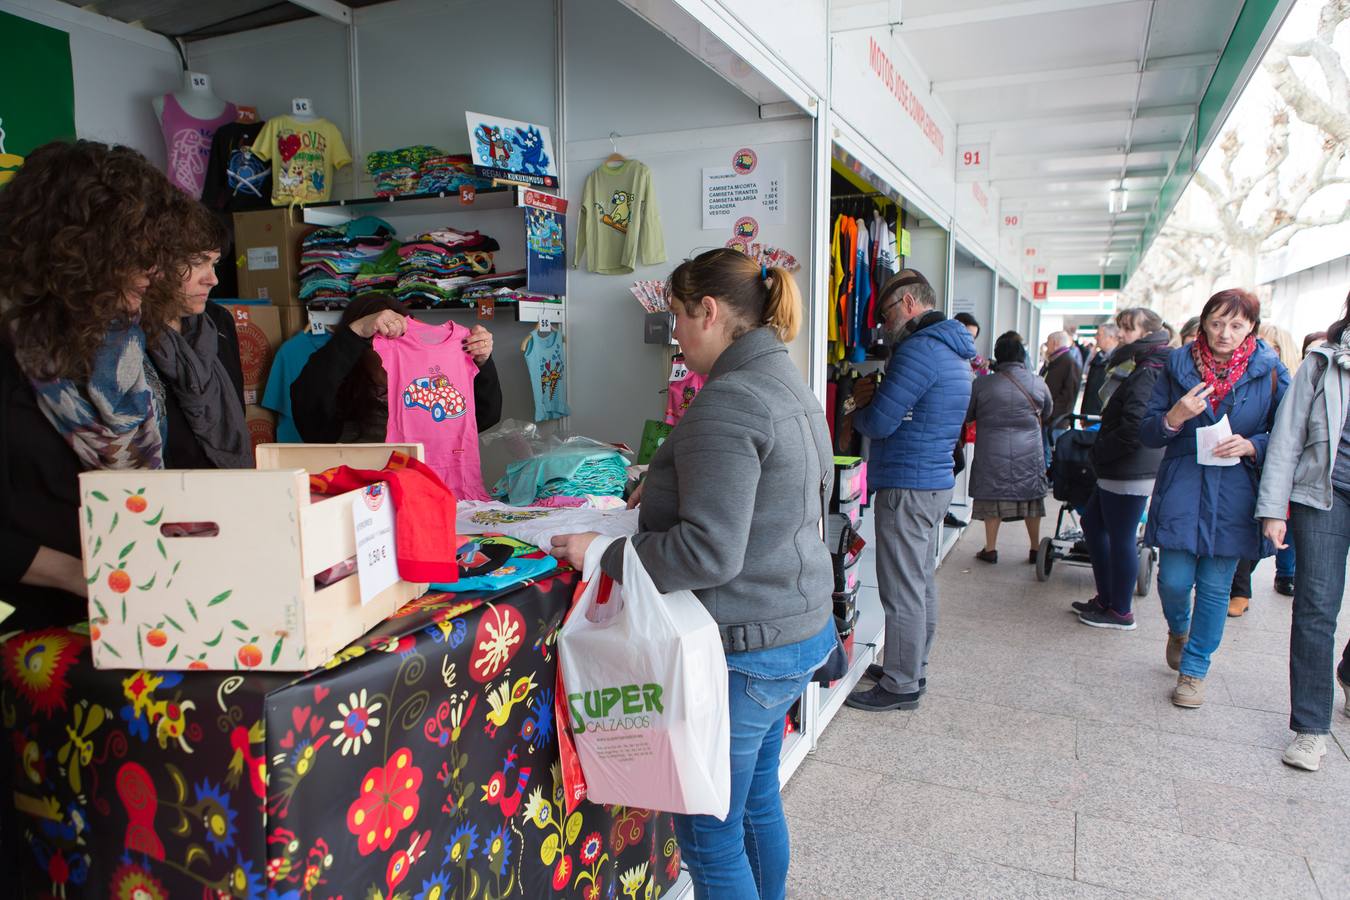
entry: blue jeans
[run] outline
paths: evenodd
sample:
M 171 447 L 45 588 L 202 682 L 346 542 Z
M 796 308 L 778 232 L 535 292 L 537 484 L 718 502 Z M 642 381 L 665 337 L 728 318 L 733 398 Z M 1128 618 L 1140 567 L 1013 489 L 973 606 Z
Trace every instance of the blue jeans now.
M 1286 536 L 1286 549 L 1278 550 L 1275 557 L 1276 577 L 1295 577 L 1296 571 L 1296 550 L 1292 530 Z
M 1323 511 L 1296 503 L 1291 508 L 1291 525 L 1296 539 L 1298 577 L 1295 583 L 1290 641 L 1291 730 L 1301 733 L 1329 734 L 1334 700 L 1332 673 L 1335 633 L 1345 585 L 1346 560 L 1350 552 L 1350 501 L 1337 490 L 1331 511 Z M 1350 684 L 1350 645 L 1349 641 L 1342 654 L 1339 670 L 1340 678 Z
M 788 830 L 780 799 L 779 764 L 786 714 L 810 681 L 811 675 L 835 647 L 835 629 L 832 621 L 817 637 L 784 647 L 728 655 L 731 774 L 731 803 L 725 820 L 707 815 L 674 815 L 674 826 L 681 854 L 691 874 L 697 900 L 781 900 L 785 897 L 789 858 Z
M 1158 588 L 1170 632 L 1175 635 L 1190 635 L 1182 655 L 1180 667 L 1181 674 L 1203 679 L 1207 675 L 1211 657 L 1221 642 L 1226 621 L 1232 581 L 1238 562 L 1238 557 L 1198 557 L 1184 550 L 1162 549 L 1160 553 Z
M 1118 494 L 1098 487 L 1094 491 L 1082 515 L 1081 522 L 1089 550 L 1099 602 L 1119 615 L 1130 615 L 1138 572 L 1139 555 L 1136 531 L 1149 497 Z

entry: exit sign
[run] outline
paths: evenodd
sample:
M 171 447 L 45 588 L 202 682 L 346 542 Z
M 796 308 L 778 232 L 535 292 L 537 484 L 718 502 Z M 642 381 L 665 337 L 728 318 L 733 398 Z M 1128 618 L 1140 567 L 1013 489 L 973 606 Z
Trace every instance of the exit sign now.
M 1048 282 L 1044 281 L 1033 281 L 1033 299 L 1038 300 L 1043 300 L 1048 298 Z

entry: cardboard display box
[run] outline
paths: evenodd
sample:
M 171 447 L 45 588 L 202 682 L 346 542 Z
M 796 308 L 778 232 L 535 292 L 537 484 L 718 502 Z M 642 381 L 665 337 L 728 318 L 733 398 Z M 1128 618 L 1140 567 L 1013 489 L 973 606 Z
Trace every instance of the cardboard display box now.
M 308 312 L 304 306 L 282 306 L 276 308 L 279 314 L 281 335 L 282 342 L 288 340 L 296 334 L 308 327 L 309 319 Z
M 259 406 L 250 405 L 245 408 L 245 423 L 249 431 L 251 444 L 256 455 L 259 445 L 276 443 L 276 415 L 272 411 Z
M 246 299 L 265 299 L 277 306 L 298 306 L 298 276 L 301 239 L 314 227 L 304 224 L 300 210 L 289 208 L 273 209 L 234 213 L 235 254 L 240 296 Z
M 279 308 L 263 300 L 217 301 L 232 314 L 236 328 L 244 386 L 244 401 L 247 407 L 259 404 L 271 367 L 275 352 L 285 338 Z
M 316 576 L 357 556 L 353 503 L 359 501 L 359 491 L 311 501 L 308 474 L 342 464 L 379 469 L 396 448 L 423 460 L 421 444 L 337 445 L 268 445 L 257 448 L 258 470 L 158 471 L 136 470 L 86 472 L 80 475 L 82 556 L 89 589 L 90 634 L 95 668 L 110 668 L 306 671 L 315 668 L 428 589 L 400 579 L 363 604 L 356 573 L 320 588 Z

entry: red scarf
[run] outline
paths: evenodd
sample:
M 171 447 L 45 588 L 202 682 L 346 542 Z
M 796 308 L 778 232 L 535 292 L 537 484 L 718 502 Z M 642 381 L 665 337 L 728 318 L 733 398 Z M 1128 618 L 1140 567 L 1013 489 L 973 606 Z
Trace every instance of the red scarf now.
M 1192 345 L 1192 356 L 1198 371 L 1205 384 L 1214 389 L 1208 400 L 1216 414 L 1222 401 L 1244 374 L 1256 348 L 1256 338 L 1253 333 L 1248 336 L 1225 363 L 1216 362 L 1206 336 L 1203 331 Z

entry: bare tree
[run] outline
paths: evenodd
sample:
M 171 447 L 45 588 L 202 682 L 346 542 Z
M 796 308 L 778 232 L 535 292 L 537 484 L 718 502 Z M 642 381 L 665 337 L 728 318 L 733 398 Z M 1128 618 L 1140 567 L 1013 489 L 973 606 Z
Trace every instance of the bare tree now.
M 1271 77 L 1275 88 L 1282 98 L 1302 121 L 1320 128 L 1329 139 L 1343 146 L 1350 145 L 1350 82 L 1340 56 L 1334 46 L 1335 31 L 1350 18 L 1350 0 L 1328 0 L 1319 14 L 1315 38 L 1293 43 L 1278 41 L 1273 44 L 1264 67 Z M 1290 62 L 1291 58 L 1311 58 L 1318 66 L 1326 82 L 1327 92 L 1324 96 L 1298 75 Z

